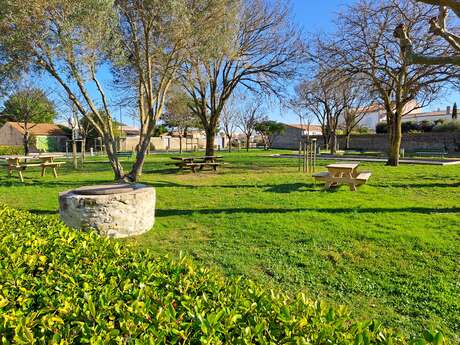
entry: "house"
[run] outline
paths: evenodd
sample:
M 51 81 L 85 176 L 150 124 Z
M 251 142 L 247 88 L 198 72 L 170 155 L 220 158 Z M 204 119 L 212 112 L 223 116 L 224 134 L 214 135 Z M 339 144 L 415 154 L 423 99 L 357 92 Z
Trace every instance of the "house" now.
M 300 141 L 307 136 L 317 136 L 322 135 L 322 130 L 321 126 L 317 125 L 293 124 L 285 124 L 285 131 L 275 137 L 273 143 L 272 147 L 275 148 L 294 149 L 298 149 Z
M 420 123 L 424 121 L 428 121 L 433 122 L 440 121 L 438 120 L 448 121 L 452 120 L 452 116 L 451 107 L 447 106 L 445 110 L 437 109 L 436 111 L 426 112 L 418 112 L 405 115 L 402 119 L 403 122 L 413 122 Z
M 31 152 L 54 152 L 65 151 L 65 146 L 68 139 L 68 135 L 64 127 L 59 125 L 46 123 L 28 123 L 29 131 L 31 139 L 31 144 L 30 146 Z M 23 146 L 23 137 L 25 132 L 22 123 L 14 122 L 6 122 L 0 129 L 0 146 Z
M 369 129 L 371 131 L 375 131 L 377 125 L 380 123 L 386 122 L 386 113 L 385 108 L 381 105 L 376 103 L 369 106 L 363 109 L 359 110 L 364 112 L 362 119 L 359 123 L 360 127 Z M 416 101 L 415 100 L 409 102 L 405 107 L 404 112 L 407 113 L 403 118 L 403 121 L 411 116 L 415 116 L 421 112 Z M 341 124 L 345 120 L 341 119 Z

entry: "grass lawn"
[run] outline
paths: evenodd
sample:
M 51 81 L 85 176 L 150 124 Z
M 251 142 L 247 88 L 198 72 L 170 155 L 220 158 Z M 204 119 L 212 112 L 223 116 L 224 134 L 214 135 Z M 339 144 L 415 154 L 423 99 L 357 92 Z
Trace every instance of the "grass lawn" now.
M 148 158 L 142 181 L 157 188 L 157 217 L 154 229 L 145 235 L 129 240 L 141 246 L 149 247 L 161 254 L 176 256 L 182 251 L 202 264 L 212 266 L 228 275 L 243 275 L 274 288 L 293 292 L 304 291 L 311 297 L 348 305 L 357 319 L 376 318 L 388 326 L 400 329 L 407 333 L 419 333 L 424 328 L 436 327 L 456 341 L 460 339 L 460 166 L 444 167 L 413 165 L 394 168 L 376 164 L 361 164 L 360 169 L 373 171 L 370 182 L 354 194 L 344 186 L 335 191 L 322 191 L 311 178 L 297 171 L 297 160 L 269 158 L 266 152 L 252 151 L 224 155 L 229 165 L 217 173 L 205 172 L 194 175 L 188 172 L 177 172 L 166 164 L 171 161 L 167 155 L 155 155 Z M 25 184 L 7 177 L 4 168 L 0 173 L 0 202 L 33 212 L 56 217 L 58 192 L 83 185 L 111 181 L 112 175 L 109 164 L 92 160 L 77 172 L 65 167 L 56 181 L 50 176 L 40 179 L 38 170 L 25 172 Z

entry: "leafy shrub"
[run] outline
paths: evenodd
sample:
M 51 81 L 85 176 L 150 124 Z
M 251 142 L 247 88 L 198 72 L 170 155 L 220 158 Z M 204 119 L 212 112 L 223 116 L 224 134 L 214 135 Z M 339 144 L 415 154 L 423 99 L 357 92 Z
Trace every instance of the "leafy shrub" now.
M 19 146 L 0 146 L 0 155 L 17 155 L 24 154 L 24 150 L 23 147 Z
M 286 344 L 420 344 L 444 342 L 440 333 L 427 332 L 423 338 L 410 341 L 385 329 L 378 322 L 352 322 L 349 314 L 342 306 L 335 309 L 318 302 L 311 302 L 302 295 L 292 298 L 280 293 L 266 290 L 246 279 L 226 279 L 204 268 L 198 268 L 183 258 L 176 262 L 166 258 L 157 258 L 153 252 L 134 248 L 112 240 L 100 238 L 95 234 L 71 230 L 56 220 L 19 211 L 0 205 L 0 334 L 3 344 L 14 342 L 20 344 L 47 343 L 58 344 L 81 343 L 108 344 L 172 344 L 176 343 L 209 344 Z
M 424 132 L 431 132 L 433 129 L 435 125 L 436 124 L 432 121 L 425 120 L 420 123 L 420 129 Z
M 380 134 L 387 133 L 388 133 L 388 124 L 385 122 L 381 122 L 376 125 L 376 133 Z
M 433 131 L 438 132 L 459 132 L 460 130 L 460 121 L 453 120 L 453 121 L 444 122 L 435 126 L 433 129 Z
M 401 126 L 403 134 L 404 133 L 415 132 L 419 132 L 421 131 L 421 127 L 420 124 L 417 123 L 412 121 L 408 121 L 406 122 L 402 122 Z

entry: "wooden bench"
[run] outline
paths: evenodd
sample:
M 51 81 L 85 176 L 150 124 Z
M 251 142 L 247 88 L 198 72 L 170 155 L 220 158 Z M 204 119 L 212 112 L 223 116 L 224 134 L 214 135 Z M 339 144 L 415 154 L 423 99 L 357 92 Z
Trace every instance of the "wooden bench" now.
M 203 168 L 207 166 L 212 167 L 213 171 L 217 171 L 217 167 L 222 165 L 226 163 L 216 162 L 194 162 L 192 163 L 186 163 L 182 164 L 182 167 L 187 167 L 191 169 L 193 173 L 196 173 L 196 169 L 199 168 L 200 171 L 204 169 Z
M 51 168 L 53 172 L 54 177 L 57 178 L 57 170 L 55 170 L 61 166 L 62 165 L 66 163 L 64 162 L 45 162 L 40 164 L 41 168 L 41 175 L 42 177 L 45 176 L 47 167 L 48 168 Z

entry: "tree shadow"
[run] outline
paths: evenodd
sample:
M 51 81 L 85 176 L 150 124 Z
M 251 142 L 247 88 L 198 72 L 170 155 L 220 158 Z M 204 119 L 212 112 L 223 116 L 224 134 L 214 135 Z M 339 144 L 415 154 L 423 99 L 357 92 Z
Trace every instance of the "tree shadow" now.
M 58 210 L 52 210 L 34 209 L 30 209 L 26 211 L 36 215 L 57 215 L 59 214 Z
M 449 183 L 445 183 L 440 182 L 436 183 L 397 183 L 379 184 L 375 184 L 374 182 L 373 186 L 387 188 L 385 187 L 407 188 L 455 188 L 460 187 L 460 182 Z
M 191 209 L 187 210 L 173 209 L 157 209 L 156 214 L 157 217 L 179 216 L 189 216 L 195 214 L 205 215 L 224 214 L 237 214 L 241 213 L 254 214 L 281 214 L 307 212 L 313 212 L 329 214 L 350 214 L 359 213 L 363 214 L 368 213 L 406 213 L 429 214 L 447 214 L 460 212 L 460 207 L 442 208 L 418 207 L 409 207 L 407 208 L 294 208 L 290 209 L 276 208 L 238 208 L 216 209 Z

